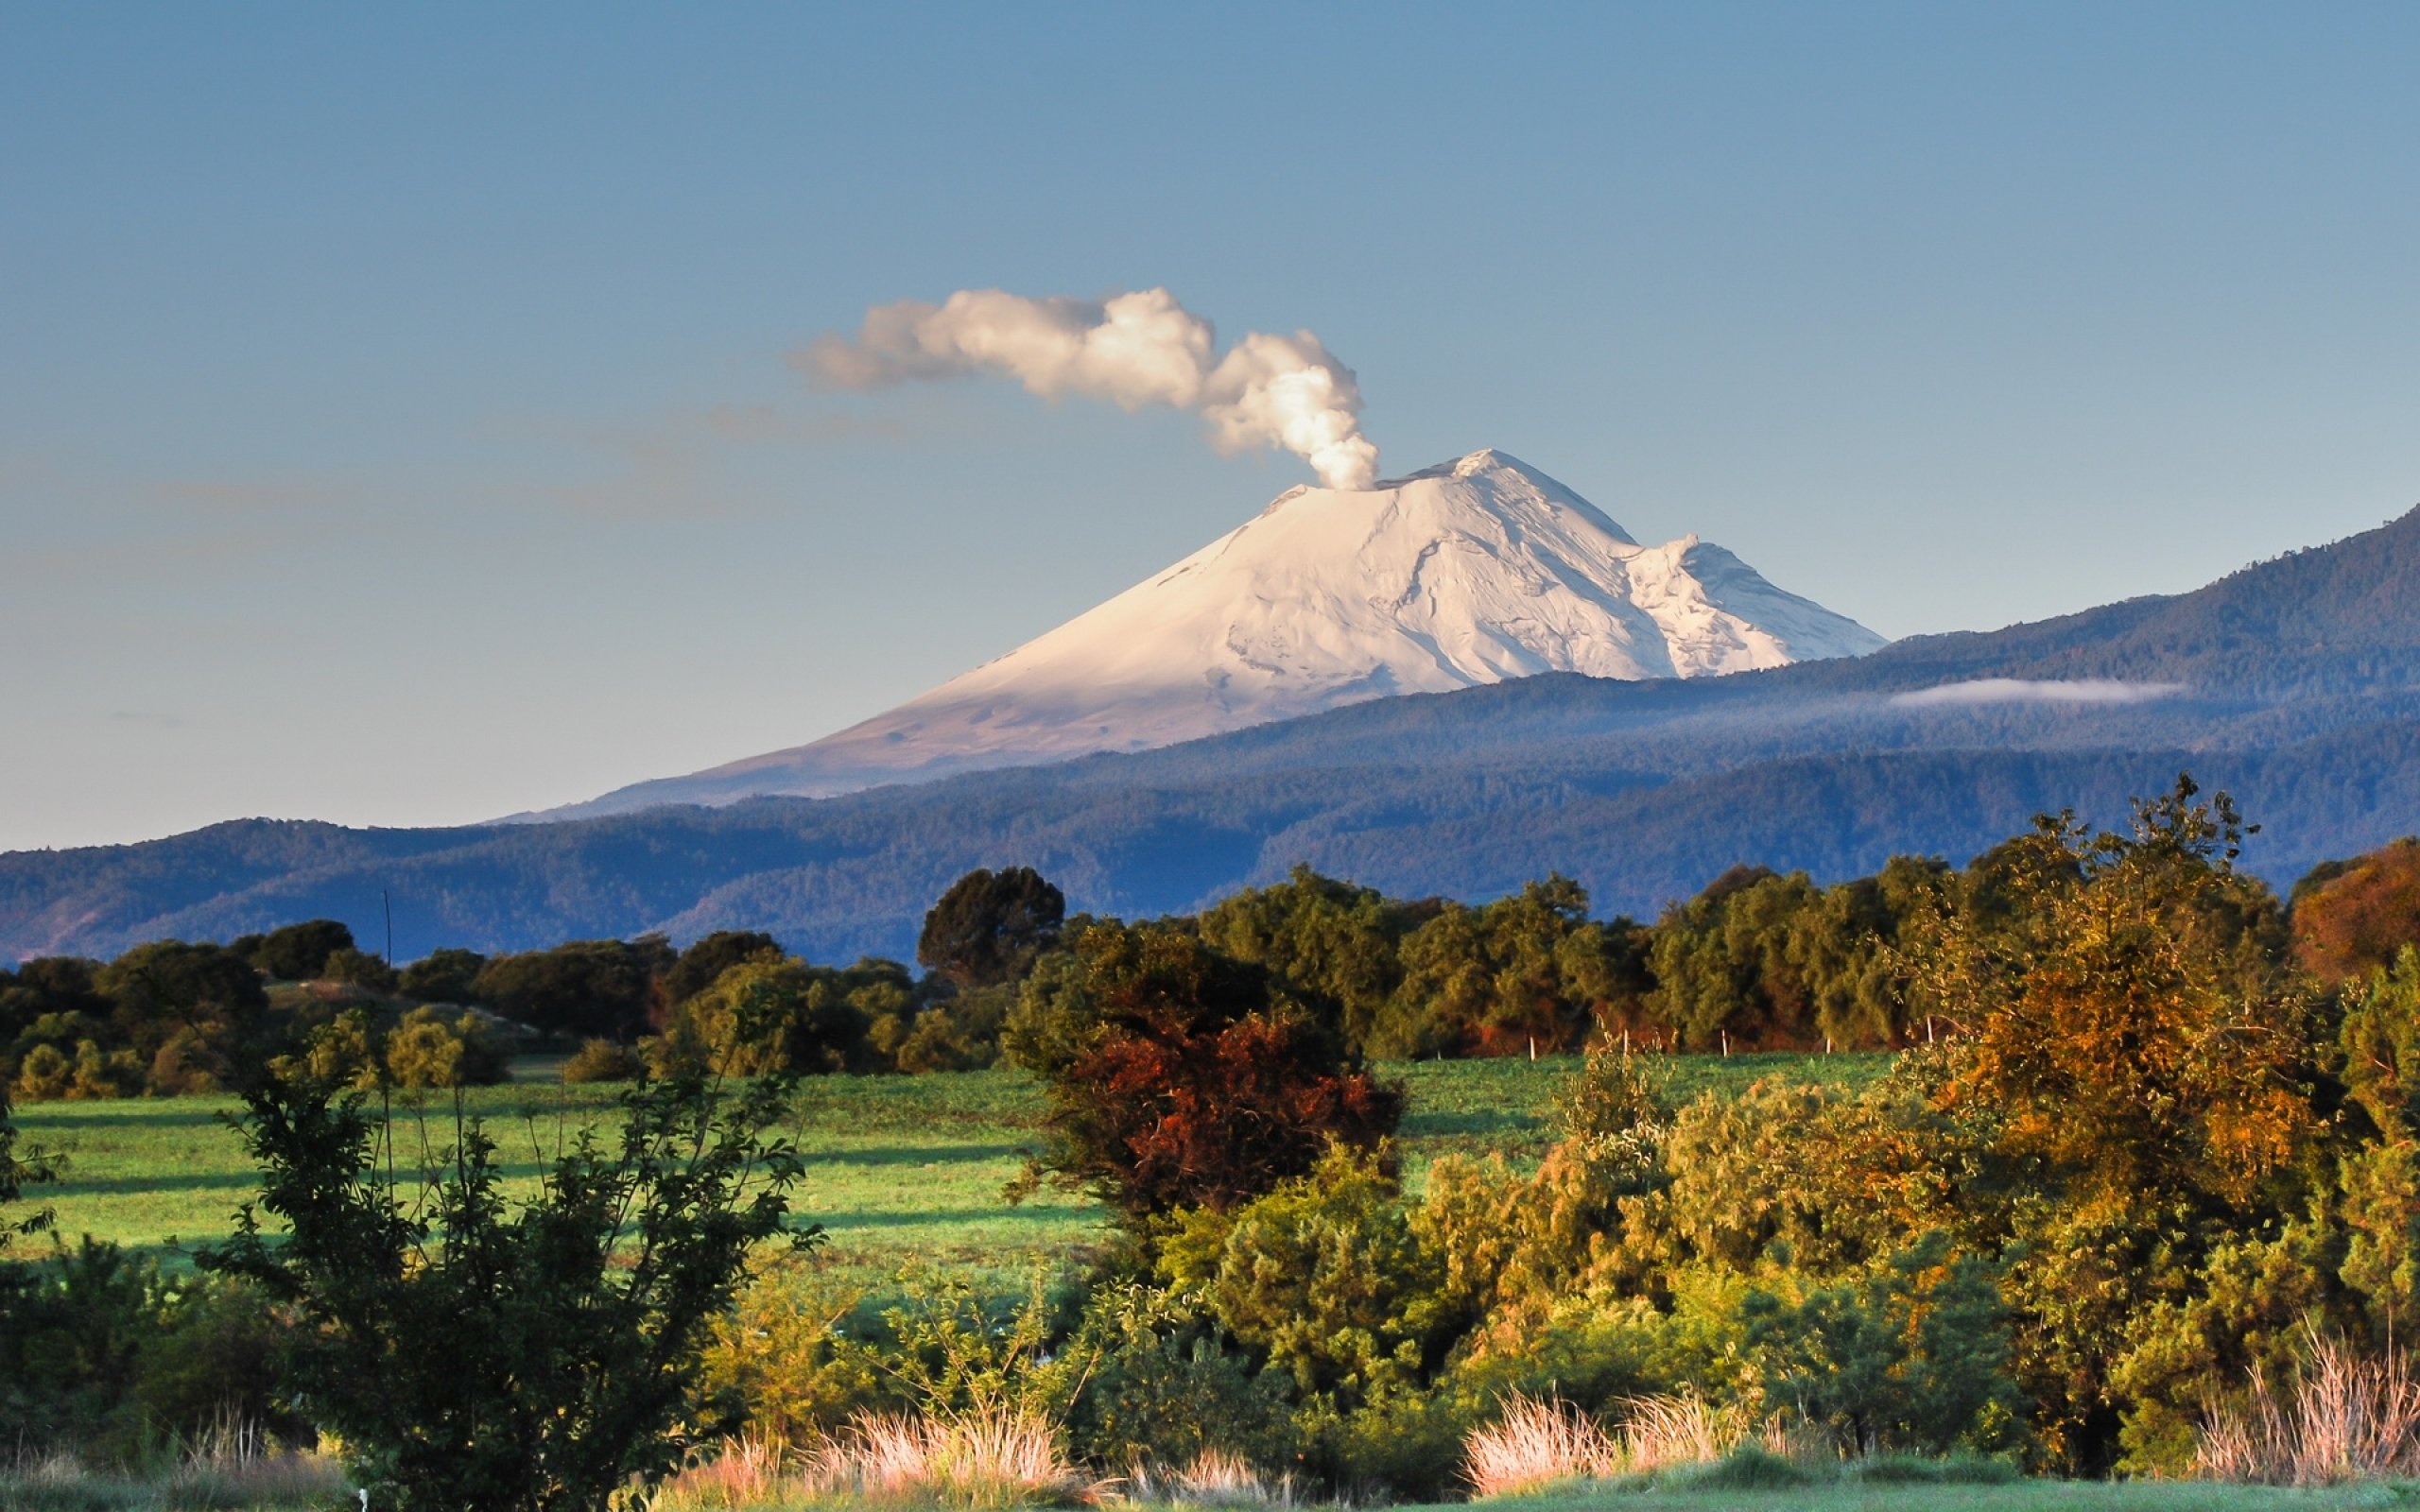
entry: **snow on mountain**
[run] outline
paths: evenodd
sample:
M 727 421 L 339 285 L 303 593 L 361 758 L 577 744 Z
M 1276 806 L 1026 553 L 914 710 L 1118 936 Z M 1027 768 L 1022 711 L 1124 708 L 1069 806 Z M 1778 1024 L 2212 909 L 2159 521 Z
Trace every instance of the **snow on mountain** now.
M 1858 623 L 1772 585 L 1729 551 L 1691 537 L 1646 547 L 1575 492 L 1500 452 L 1487 450 L 1367 490 L 1293 488 L 1222 539 L 1069 622 L 886 713 L 811 744 L 682 777 L 639 783 L 547 817 L 622 812 L 666 802 L 719 804 L 764 793 L 822 796 L 968 770 L 1156 747 L 1391 695 L 1440 692 L 1560 669 L 1610 679 L 1693 678 L 1865 653 L 1886 643 Z

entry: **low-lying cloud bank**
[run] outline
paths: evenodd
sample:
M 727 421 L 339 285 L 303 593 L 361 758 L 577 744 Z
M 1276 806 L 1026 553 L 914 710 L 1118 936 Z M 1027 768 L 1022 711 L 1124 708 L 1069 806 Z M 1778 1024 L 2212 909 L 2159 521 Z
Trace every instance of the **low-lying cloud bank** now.
M 2180 682 L 2152 682 L 2105 679 L 1995 679 L 1966 680 L 1896 695 L 1888 701 L 1898 708 L 1963 707 L 2001 704 L 2048 704 L 2120 705 L 2145 702 L 2181 695 L 2187 685 Z

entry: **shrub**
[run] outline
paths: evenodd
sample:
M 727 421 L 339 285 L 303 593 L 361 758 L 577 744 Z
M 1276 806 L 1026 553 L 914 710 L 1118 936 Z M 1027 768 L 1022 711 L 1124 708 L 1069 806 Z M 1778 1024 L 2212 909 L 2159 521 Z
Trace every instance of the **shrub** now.
M 1752 1441 L 1742 1441 L 1719 1459 L 1674 1476 L 1674 1483 L 1692 1489 L 1714 1490 L 1777 1490 L 1807 1486 L 1811 1479 L 1807 1472 L 1767 1447 Z
M 1341 1392 L 1348 1407 L 1384 1387 L 1418 1384 L 1444 1346 L 1442 1266 L 1412 1231 L 1397 1185 L 1374 1157 L 1334 1146 L 1314 1170 L 1225 1216 L 1205 1211 L 1188 1214 L 1162 1250 L 1161 1272 L 1173 1285 L 1196 1292 L 1221 1327 L 1294 1382 L 1302 1394 Z
M 1743 1304 L 1752 1354 L 1763 1362 L 1767 1396 L 1793 1407 L 1801 1418 L 1832 1430 L 1853 1450 L 1869 1453 L 1889 1448 L 1941 1453 L 1956 1449 L 1992 1451 L 2015 1447 L 2028 1405 L 2011 1377 L 2006 1314 L 1990 1264 L 1975 1257 L 1952 1261 L 1947 1237 L 1934 1231 L 1861 1280 L 1812 1293 L 1793 1306 L 1759 1291 Z
M 387 1038 L 384 1059 L 394 1086 L 412 1089 L 448 1088 L 497 1084 L 509 1078 L 506 1059 L 478 1016 L 466 1012 L 448 1022 L 437 1007 L 425 1005 L 411 1010 Z
M 848 1325 L 864 1296 L 790 1255 L 758 1261 L 731 1308 L 712 1322 L 701 1355 L 699 1395 L 706 1414 L 738 1425 L 756 1442 L 801 1447 L 837 1430 L 859 1413 L 894 1404 L 897 1398 L 881 1356 L 869 1340 L 852 1335 Z
M 248 1093 L 240 1136 L 264 1175 L 259 1207 L 284 1220 L 289 1234 L 271 1244 L 251 1203 L 240 1210 L 233 1240 L 198 1257 L 205 1270 L 253 1279 L 307 1324 L 298 1383 L 372 1483 L 380 1503 L 409 1512 L 559 1512 L 595 1507 L 631 1478 L 661 1475 L 688 1447 L 682 1421 L 709 1323 L 727 1305 L 751 1246 L 781 1230 L 787 1189 L 802 1173 L 793 1150 L 765 1138 L 790 1089 L 770 1078 L 729 1098 L 697 1078 L 635 1086 L 622 1096 L 618 1148 L 607 1149 L 590 1130 L 552 1164 L 536 1197 L 515 1211 L 503 1200 L 494 1144 L 476 1120 L 458 1124 L 457 1142 L 418 1193 L 398 1192 L 379 1167 L 376 1133 L 357 1095 L 275 1082 Z
M 1272 1465 L 1291 1461 L 1298 1451 L 1281 1374 L 1256 1375 L 1247 1359 L 1191 1299 L 1144 1285 L 1125 1285 L 1098 1289 L 1062 1357 L 1078 1361 L 1083 1382 L 1066 1416 L 1071 1441 L 1089 1459 L 1100 1465 L 1160 1467 L 1194 1463 L 1224 1452 Z
M 565 1084 L 579 1084 L 631 1081 L 644 1076 L 647 1069 L 644 1059 L 635 1050 L 607 1040 L 592 1038 L 584 1041 L 579 1051 L 563 1063 L 560 1076 Z
M 395 992 L 399 984 L 398 974 L 390 965 L 379 956 L 348 946 L 330 953 L 319 973 L 323 979 L 346 984 L 382 994 Z

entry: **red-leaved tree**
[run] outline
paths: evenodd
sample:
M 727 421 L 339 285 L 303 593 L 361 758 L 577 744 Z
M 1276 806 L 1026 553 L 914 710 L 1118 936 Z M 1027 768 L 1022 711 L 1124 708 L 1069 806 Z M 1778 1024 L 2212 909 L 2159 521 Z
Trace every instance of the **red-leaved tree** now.
M 1048 1101 L 1046 1148 L 1030 1174 L 1089 1192 L 1134 1218 L 1196 1207 L 1224 1211 L 1307 1172 L 1331 1143 L 1368 1150 L 1381 1144 L 1401 1118 L 1402 1090 L 1379 1081 L 1347 1050 L 1332 1023 L 1274 993 L 1267 971 L 1221 954 L 1181 927 L 1104 925 L 1087 930 L 1076 946 L 1083 964 L 1081 1010 L 1093 1024 L 1081 1053 L 1045 1073 Z

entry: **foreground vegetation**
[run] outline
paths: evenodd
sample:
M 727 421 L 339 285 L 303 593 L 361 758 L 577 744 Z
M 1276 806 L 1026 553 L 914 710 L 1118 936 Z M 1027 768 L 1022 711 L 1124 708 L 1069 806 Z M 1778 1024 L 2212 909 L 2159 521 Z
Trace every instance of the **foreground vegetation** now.
M 103 1246 L 0 1273 L 0 1380 L 21 1441 L 158 1455 L 162 1425 L 195 1420 L 200 1382 L 290 1445 L 337 1428 L 348 1464 L 406 1508 L 590 1506 L 620 1481 L 683 1467 L 653 1494 L 662 1512 L 841 1502 L 978 1504 L 1305 1498 L 1859 1496 L 1919 1481 L 1930 1498 L 2051 1495 L 1991 1484 L 2022 1472 L 2391 1489 L 2420 1471 L 2420 1383 L 2396 1338 L 2420 1288 L 2420 931 L 2406 920 L 2408 847 L 2336 869 L 2293 907 L 2233 868 L 2241 823 L 2184 781 L 2110 834 L 2053 816 L 1962 869 L 1910 863 L 1858 896 L 1748 874 L 1656 925 L 1644 1022 L 1594 987 L 1616 936 L 1532 888 L 1502 909 L 1409 909 L 1307 876 L 1186 919 L 1055 921 L 1040 879 L 978 874 L 943 905 L 927 1005 L 885 1021 L 838 974 L 741 942 L 632 1047 L 599 1039 L 579 1057 L 638 1078 L 612 1092 L 551 1087 L 433 1093 L 436 1116 L 394 1119 L 396 1024 L 371 1055 L 338 1016 L 303 1045 L 236 1065 L 261 1204 L 184 1279 Z M 1893 1057 L 1678 1057 L 1639 1048 L 1697 1038 L 1673 1012 L 1728 995 L 1780 1025 L 1843 1026 L 1823 1005 L 1876 1005 Z M 1014 1071 L 850 1078 L 867 1046 L 901 1066 L 911 1043 L 935 1057 L 988 1048 Z M 1435 1031 L 1442 1050 L 1512 1047 L 1519 1059 L 1389 1064 L 1370 1053 Z M 918 1212 L 889 1257 L 943 1261 L 877 1274 L 879 1188 Z M 1583 1061 L 1530 1060 L 1578 1001 L 1595 1025 Z M 854 1206 L 827 1207 L 808 1172 L 856 1154 Z M 943 1221 L 1032 1226 L 954 1237 L 924 1227 L 941 1192 L 964 1192 Z M 129 1352 L 78 1350 L 103 1322 Z

